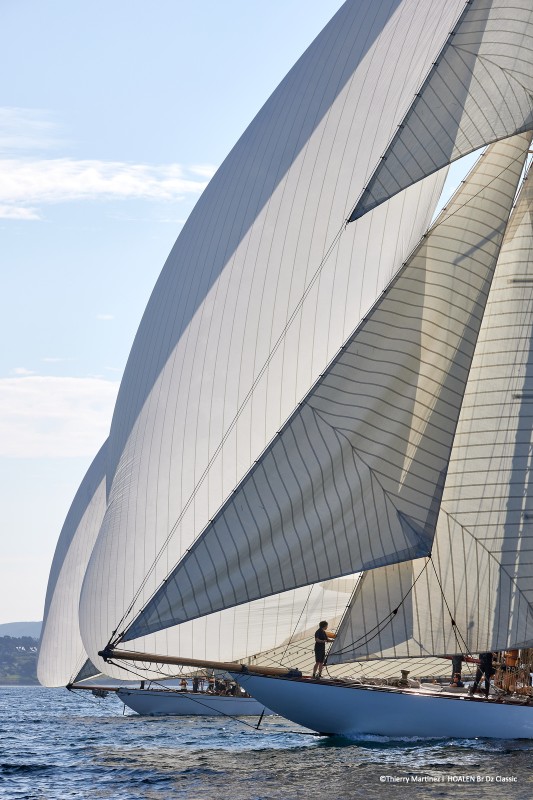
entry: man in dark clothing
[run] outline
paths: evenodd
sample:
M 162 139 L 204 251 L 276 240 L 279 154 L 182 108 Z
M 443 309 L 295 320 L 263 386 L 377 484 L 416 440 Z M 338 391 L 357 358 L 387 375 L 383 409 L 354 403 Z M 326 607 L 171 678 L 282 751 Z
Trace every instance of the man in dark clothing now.
M 476 672 L 474 683 L 470 690 L 470 694 L 474 694 L 477 690 L 482 677 L 485 676 L 485 696 L 488 697 L 490 688 L 490 682 L 492 675 L 494 675 L 496 670 L 493 665 L 493 660 L 496 653 L 490 652 L 479 653 L 479 665 Z
M 452 657 L 452 675 L 451 682 L 454 683 L 456 674 L 458 674 L 460 680 L 462 671 L 462 666 L 464 659 L 462 654 L 457 654 Z
M 321 621 L 319 624 L 319 628 L 315 633 L 315 643 L 314 647 L 315 659 L 315 664 L 313 670 L 313 678 L 318 677 L 320 679 L 325 659 L 325 645 L 335 635 L 327 633 L 328 621 Z

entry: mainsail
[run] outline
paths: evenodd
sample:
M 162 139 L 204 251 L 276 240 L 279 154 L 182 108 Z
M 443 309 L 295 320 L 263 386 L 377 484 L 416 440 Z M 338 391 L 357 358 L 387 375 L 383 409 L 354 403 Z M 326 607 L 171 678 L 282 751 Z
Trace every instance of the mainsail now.
M 415 182 L 457 159 L 487 144 L 533 128 L 533 10 L 528 0 L 469 0 L 410 108 L 394 135 L 350 216 L 350 220 L 355 220 Z
M 533 387 L 531 348 L 533 331 L 533 186 L 530 179 L 525 181 L 505 235 L 481 330 L 460 418 L 440 514 L 431 562 L 425 559 L 368 573 L 360 585 L 329 660 L 335 664 L 356 657 L 422 655 L 433 653 L 476 652 L 533 646 L 531 523 L 533 519 L 531 475 L 531 438 Z M 372 634 L 363 632 L 362 623 Z
M 345 230 L 344 220 L 365 182 L 464 5 L 458 0 L 434 8 L 432 0 L 389 0 L 376 6 L 373 0 L 346 3 L 279 86 L 218 171 L 184 227 L 155 288 L 134 343 L 119 394 L 109 440 L 108 507 L 86 575 L 80 603 L 80 624 L 86 649 L 96 664 L 101 647 L 136 616 L 246 473 L 403 262 L 429 224 L 444 176 L 432 177 Z M 244 650 L 238 631 L 262 640 L 255 651 L 273 646 L 294 631 L 310 590 L 298 588 L 280 598 L 277 589 L 266 598 L 189 623 L 136 642 L 138 649 L 204 655 L 215 652 L 222 641 L 236 655 Z M 414 553 L 424 536 L 406 519 L 403 538 Z M 290 610 L 277 633 L 271 621 L 277 606 Z M 337 594 L 338 614 L 345 598 Z M 374 63 L 387 65 L 376 72 Z

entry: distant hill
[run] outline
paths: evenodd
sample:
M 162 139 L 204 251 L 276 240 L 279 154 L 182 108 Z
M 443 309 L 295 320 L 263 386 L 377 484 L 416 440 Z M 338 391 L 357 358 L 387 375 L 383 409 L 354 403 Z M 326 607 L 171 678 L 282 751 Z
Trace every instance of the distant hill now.
M 0 624 L 0 637 L 8 636 L 13 637 L 30 637 L 35 639 L 39 639 L 41 634 L 42 622 L 33 622 L 16 622 Z
M 29 686 L 38 684 L 36 671 L 38 656 L 38 642 L 32 637 L 22 637 L 0 636 L 0 685 L 20 685 Z

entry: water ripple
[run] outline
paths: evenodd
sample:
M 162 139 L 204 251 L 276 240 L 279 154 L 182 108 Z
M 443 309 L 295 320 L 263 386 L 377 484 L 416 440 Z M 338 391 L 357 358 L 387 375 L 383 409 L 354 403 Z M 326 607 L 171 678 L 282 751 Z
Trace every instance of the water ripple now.
M 325 793 L 334 800 L 390 800 L 426 797 L 459 800 L 479 794 L 485 799 L 530 800 L 533 795 L 533 784 L 530 769 L 533 742 L 481 740 L 395 741 L 376 736 L 357 740 L 317 737 L 278 717 L 265 720 L 258 731 L 240 724 L 238 720 L 189 718 L 146 718 L 124 713 L 122 705 L 113 694 L 104 700 L 36 687 L 24 688 L 0 687 L 1 800 L 323 800 Z M 505 783 L 503 778 L 517 778 Z

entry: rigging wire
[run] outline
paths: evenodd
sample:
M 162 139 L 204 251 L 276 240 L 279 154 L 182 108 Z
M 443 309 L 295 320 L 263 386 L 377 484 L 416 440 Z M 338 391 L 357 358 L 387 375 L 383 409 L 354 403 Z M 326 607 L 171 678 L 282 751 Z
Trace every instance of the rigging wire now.
M 283 665 L 283 660 L 290 645 L 291 645 L 293 636 L 294 636 L 299 624 L 301 619 L 308 604 L 315 584 L 311 584 L 306 600 L 303 606 L 299 617 L 297 621 L 294 626 L 287 643 L 285 649 L 280 658 L 280 665 Z
M 165 550 L 200 488 L 207 477 L 211 467 L 237 423 L 254 391 L 267 369 L 274 356 L 282 344 L 289 329 L 295 320 L 306 299 L 319 277 L 323 268 L 338 244 L 346 226 L 344 221 L 323 256 L 320 262 L 269 353 L 263 365 L 257 374 L 231 422 L 222 437 L 181 511 L 160 548 L 149 570 L 141 583 L 130 604 L 117 625 L 110 638 L 109 644 L 111 644 L 118 630 L 132 611 L 138 598 L 152 573 L 155 569 Z M 125 630 L 113 641 L 119 641 Z M 202 529 L 194 541 L 200 538 L 203 533 Z M 153 597 L 160 587 L 151 595 Z M 211 523 L 207 522 L 206 528 Z M 185 552 L 192 546 L 193 542 Z
M 452 627 L 459 653 L 466 654 L 471 657 L 473 656 L 453 616 L 450 608 L 438 573 L 433 560 L 432 556 L 429 557 L 441 594 L 441 595 L 451 620 Z M 459 639 L 465 647 L 459 647 L 460 643 Z
M 349 652 L 353 647 L 362 647 L 366 645 L 381 634 L 389 624 L 393 621 L 401 607 L 413 590 L 418 580 L 427 569 L 430 558 L 430 556 L 426 558 L 426 562 L 422 569 L 396 607 L 386 615 L 383 619 L 379 621 L 371 628 L 355 640 L 339 648 L 336 652 L 340 655 L 347 651 Z M 369 634 L 373 634 L 371 637 Z
M 377 632 L 372 636 L 366 639 L 364 635 L 354 642 L 337 651 L 341 653 L 352 646 L 363 646 L 373 639 L 380 635 L 387 625 L 391 623 L 400 608 L 413 589 L 418 579 L 427 568 L 430 561 L 439 585 L 440 591 L 451 621 L 453 631 L 459 652 L 472 656 L 465 639 L 457 625 L 449 607 L 440 579 L 437 573 L 431 552 L 423 569 L 397 607 L 383 620 L 371 629 L 367 633 Z M 511 211 L 513 210 L 517 198 L 527 179 L 531 163 L 530 150 L 529 150 L 524 165 L 520 182 L 520 187 L 517 192 Z M 501 170 L 487 185 L 468 198 L 463 205 L 457 207 L 447 218 L 451 217 L 469 203 L 473 197 L 477 196 L 503 175 L 507 168 Z M 439 217 L 445 212 L 452 199 L 443 208 Z M 517 157 L 510 163 L 518 163 L 521 157 Z M 438 224 L 438 217 L 430 230 Z M 477 167 L 474 165 L 470 173 Z
M 228 719 L 231 719 L 240 724 L 253 730 L 259 730 L 259 724 L 253 724 L 244 720 L 240 717 L 228 713 L 221 710 L 217 710 L 217 716 L 222 716 Z M 142 676 L 142 670 L 147 671 L 147 668 L 138 667 L 132 668 L 119 663 L 113 659 L 109 659 L 108 663 L 134 675 L 138 678 Z M 209 711 L 213 710 L 211 706 L 194 696 L 189 692 L 186 697 Z M 166 691 L 170 691 L 178 697 L 180 696 L 180 690 L 170 687 L 163 686 L 160 681 L 156 680 L 151 681 Z M 317 736 L 322 734 L 294 731 L 289 731 L 292 733 L 301 733 L 304 735 L 310 735 Z M 261 723 L 265 710 L 265 706 L 260 718 Z M 135 671 L 140 669 L 140 673 Z

